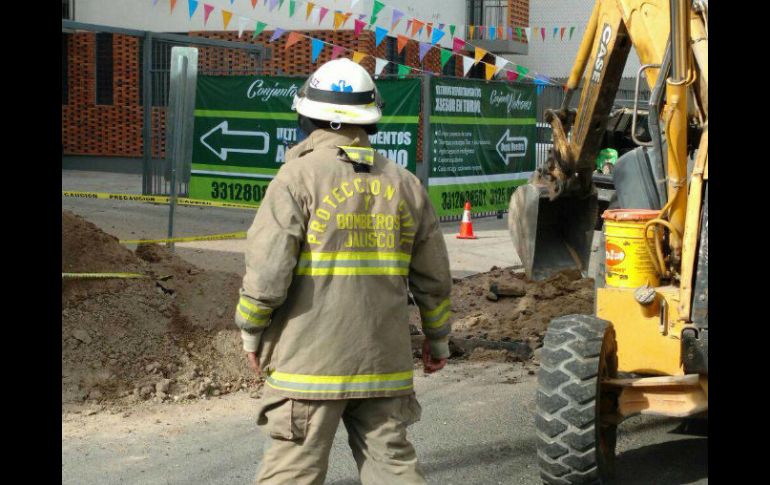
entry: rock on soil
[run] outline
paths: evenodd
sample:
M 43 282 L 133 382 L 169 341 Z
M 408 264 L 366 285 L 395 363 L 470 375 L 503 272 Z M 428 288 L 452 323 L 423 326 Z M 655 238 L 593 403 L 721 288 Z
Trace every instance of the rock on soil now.
M 120 405 L 148 399 L 167 400 L 223 394 L 256 386 L 256 381 L 243 356 L 239 333 L 232 320 L 242 278 L 235 274 L 200 270 L 159 245 L 140 246 L 134 253 L 89 222 L 67 211 L 62 211 L 62 272 L 135 272 L 150 275 L 147 279 L 117 280 L 62 280 L 62 401 L 64 405 L 86 401 Z

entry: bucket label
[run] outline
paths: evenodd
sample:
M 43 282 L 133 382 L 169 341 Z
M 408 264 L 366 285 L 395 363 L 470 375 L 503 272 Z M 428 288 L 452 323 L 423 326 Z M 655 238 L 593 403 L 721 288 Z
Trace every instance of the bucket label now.
M 606 243 L 606 265 L 612 266 L 616 265 L 624 261 L 625 257 L 625 253 L 623 249 L 617 245 L 610 243 Z

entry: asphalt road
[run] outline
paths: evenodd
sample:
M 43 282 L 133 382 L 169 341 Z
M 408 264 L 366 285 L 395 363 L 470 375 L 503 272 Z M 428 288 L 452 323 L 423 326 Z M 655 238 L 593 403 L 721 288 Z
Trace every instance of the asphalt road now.
M 254 409 L 256 401 L 244 393 L 219 398 L 184 404 L 154 404 L 134 410 L 127 416 L 104 412 L 89 416 L 82 414 L 64 414 L 62 424 L 62 484 L 95 484 L 252 484 L 260 461 L 265 440 L 256 427 Z M 416 390 L 423 409 L 422 420 L 410 428 L 410 435 L 429 483 L 446 485 L 495 484 L 538 484 L 533 416 L 536 379 L 522 363 L 466 363 L 451 364 L 439 374 L 428 377 L 417 371 Z M 648 417 L 634 417 L 619 427 L 616 484 L 707 484 L 707 437 L 677 434 L 678 421 Z M 350 485 L 358 483 L 355 465 L 348 449 L 344 427 L 339 428 L 331 455 L 327 484 Z

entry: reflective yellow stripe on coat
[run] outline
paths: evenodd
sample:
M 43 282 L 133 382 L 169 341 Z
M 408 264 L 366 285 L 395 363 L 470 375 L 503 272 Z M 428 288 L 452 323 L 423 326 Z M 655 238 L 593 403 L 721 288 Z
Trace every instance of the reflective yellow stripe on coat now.
M 261 308 L 247 300 L 243 295 L 239 300 L 237 310 L 238 314 L 244 321 L 253 326 L 260 327 L 266 326 L 270 319 L 272 310 L 267 308 Z
M 299 275 L 312 276 L 354 276 L 385 275 L 408 276 L 411 255 L 399 252 L 351 252 L 341 251 L 339 252 L 301 252 L 295 273 Z
M 451 316 L 451 301 L 447 298 L 434 308 L 430 310 L 420 308 L 423 330 L 426 335 L 431 338 L 439 338 L 448 335 L 451 330 L 450 325 L 448 325 L 448 321 Z
M 375 374 L 340 376 L 329 376 L 296 374 L 274 371 L 267 376 L 266 383 L 274 389 L 302 393 L 309 395 L 317 395 L 327 393 L 363 393 L 377 391 L 388 391 L 407 390 L 413 388 L 413 370 L 387 374 Z

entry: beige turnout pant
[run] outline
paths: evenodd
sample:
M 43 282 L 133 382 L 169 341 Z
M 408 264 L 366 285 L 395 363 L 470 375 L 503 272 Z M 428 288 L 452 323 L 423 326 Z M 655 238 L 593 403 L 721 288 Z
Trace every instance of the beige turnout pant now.
M 256 483 L 271 485 L 322 485 L 327 472 L 329 453 L 341 418 L 349 434 L 349 444 L 356 462 L 363 485 L 426 484 L 425 479 L 417 468 L 417 458 L 413 447 L 406 437 L 406 427 L 420 419 L 421 409 L 414 395 L 396 397 L 335 400 L 297 400 L 272 396 L 264 396 L 259 410 L 258 425 L 263 432 L 271 437 L 271 442 L 264 454 Z

